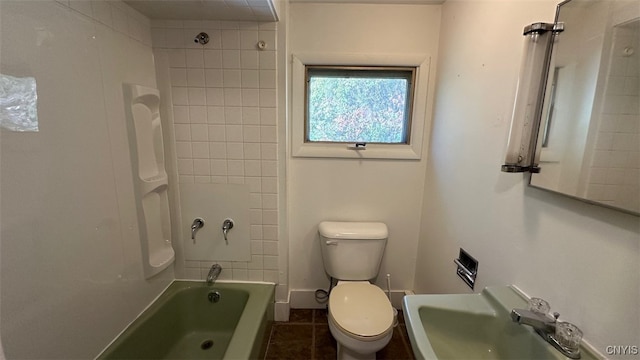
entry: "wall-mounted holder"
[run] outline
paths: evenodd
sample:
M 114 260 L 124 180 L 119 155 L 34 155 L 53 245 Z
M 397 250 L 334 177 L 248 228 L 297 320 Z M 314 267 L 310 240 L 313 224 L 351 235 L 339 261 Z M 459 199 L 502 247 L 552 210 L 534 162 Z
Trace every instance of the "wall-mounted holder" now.
M 475 282 L 477 274 L 478 266 L 478 261 L 472 257 L 465 251 L 461 247 L 458 259 L 454 259 L 454 262 L 457 266 L 456 274 L 472 289 L 474 289 Z
M 174 262 L 175 254 L 171 242 L 171 228 L 168 197 L 168 178 L 165 168 L 164 150 L 161 121 L 159 111 L 160 99 L 158 90 L 138 85 L 124 84 L 123 89 L 130 153 L 133 173 L 134 193 L 136 205 L 139 234 L 143 259 L 144 276 L 148 279 L 170 266 Z

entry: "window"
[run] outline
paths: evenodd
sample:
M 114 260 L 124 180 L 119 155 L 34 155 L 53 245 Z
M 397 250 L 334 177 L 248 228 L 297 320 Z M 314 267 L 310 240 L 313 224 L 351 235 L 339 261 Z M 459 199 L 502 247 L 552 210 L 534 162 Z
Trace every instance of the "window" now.
M 422 155 L 422 143 L 428 129 L 427 103 L 433 101 L 427 92 L 429 85 L 429 57 L 422 54 L 358 54 L 336 53 L 297 53 L 292 56 L 291 77 L 291 114 L 290 119 L 291 153 L 293 157 L 349 158 L 360 159 L 420 159 Z
M 305 108 L 305 142 L 373 143 L 390 144 L 408 144 L 410 139 L 411 113 L 415 75 L 415 67 L 366 67 L 324 66 L 311 65 L 306 67 Z

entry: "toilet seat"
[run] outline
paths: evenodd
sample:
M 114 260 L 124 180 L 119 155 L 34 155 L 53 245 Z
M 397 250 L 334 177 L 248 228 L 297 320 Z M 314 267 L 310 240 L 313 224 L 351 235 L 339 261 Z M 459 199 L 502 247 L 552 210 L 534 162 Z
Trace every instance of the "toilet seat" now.
M 329 299 L 329 313 L 330 319 L 345 335 L 361 341 L 374 341 L 384 337 L 393 329 L 393 310 L 389 301 L 385 294 L 380 288 L 365 281 L 354 281 L 352 282 L 339 282 L 337 286 L 332 289 Z

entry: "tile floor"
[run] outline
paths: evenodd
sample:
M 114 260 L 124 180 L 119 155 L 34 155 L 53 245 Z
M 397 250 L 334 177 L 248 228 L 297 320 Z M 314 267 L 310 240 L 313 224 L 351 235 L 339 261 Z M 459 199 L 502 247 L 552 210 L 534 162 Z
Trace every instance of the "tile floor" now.
M 292 309 L 290 313 L 290 320 L 286 322 L 275 322 L 272 327 L 269 341 L 265 356 L 265 360 L 279 359 L 304 360 L 309 359 L 318 360 L 323 359 L 332 360 L 336 359 L 336 353 L 337 345 L 330 333 L 327 321 L 326 309 Z M 394 330 L 393 336 L 389 344 L 382 350 L 378 352 L 376 358 L 387 360 L 414 359 L 411 349 L 402 312 L 399 312 L 399 324 Z

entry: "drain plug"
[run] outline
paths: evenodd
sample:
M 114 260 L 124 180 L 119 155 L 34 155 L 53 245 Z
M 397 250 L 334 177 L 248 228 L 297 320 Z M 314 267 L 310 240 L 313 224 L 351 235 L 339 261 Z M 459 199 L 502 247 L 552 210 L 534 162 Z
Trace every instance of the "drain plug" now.
M 211 340 L 206 340 L 201 343 L 201 349 L 203 350 L 207 350 L 211 348 L 213 346 L 214 342 Z

